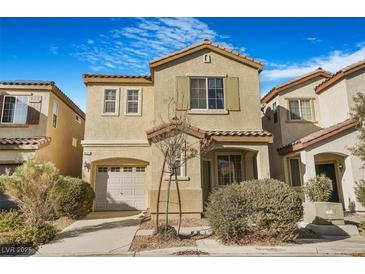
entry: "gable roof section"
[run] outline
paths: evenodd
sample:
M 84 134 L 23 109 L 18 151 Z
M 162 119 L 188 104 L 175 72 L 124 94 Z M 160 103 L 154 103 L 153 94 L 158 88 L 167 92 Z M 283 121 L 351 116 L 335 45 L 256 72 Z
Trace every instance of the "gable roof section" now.
M 302 76 L 279 85 L 273 88 L 261 99 L 261 103 L 267 103 L 271 101 L 273 99 L 280 93 L 288 89 L 296 86 L 306 82 L 307 81 L 311 80 L 317 77 L 322 77 L 327 79 L 333 75 L 330 72 L 326 71 L 321 68 L 316 69 L 318 70 L 313 71 Z
M 122 75 L 114 74 L 116 75 L 110 74 L 83 74 L 83 80 L 86 85 L 89 83 L 110 83 L 129 84 L 150 85 L 154 82 L 152 82 L 152 77 L 147 75 L 143 75 L 139 76 L 135 75 Z
M 336 73 L 331 77 L 318 85 L 315 89 L 316 93 L 319 94 L 326 90 L 338 82 L 343 79 L 348 75 L 352 73 L 362 69 L 365 68 L 365 60 L 363 60 L 346 67 L 342 69 Z
M 353 119 L 347 119 L 347 120 L 329 127 L 321 129 L 308 135 L 290 143 L 281 147 L 277 149 L 280 155 L 284 155 L 293 152 L 300 151 L 311 145 L 312 145 L 336 135 L 349 129 L 353 129 L 357 127 L 357 122 Z
M 231 59 L 249 66 L 258 70 L 259 72 L 262 71 L 263 65 L 262 63 L 254 59 L 227 48 L 214 43 L 206 38 L 205 40 L 200 43 L 190 46 L 181 50 L 164 56 L 153 60 L 148 64 L 150 64 L 150 68 L 154 68 L 167 63 L 199 51 L 204 49 L 208 49 Z
M 14 88 L 26 88 L 37 89 L 37 88 L 50 90 L 82 118 L 85 120 L 85 113 L 66 95 L 63 91 L 58 88 L 54 81 L 29 80 L 14 80 L 12 81 L 0 81 L 0 89 L 2 85 L 7 86 L 14 86 Z

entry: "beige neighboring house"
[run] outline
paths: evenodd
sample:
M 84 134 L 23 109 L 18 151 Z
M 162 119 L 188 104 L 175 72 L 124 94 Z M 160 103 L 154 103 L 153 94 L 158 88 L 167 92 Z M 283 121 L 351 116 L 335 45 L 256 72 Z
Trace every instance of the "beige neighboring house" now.
M 174 98 L 177 102 L 177 111 L 186 112 L 192 126 L 187 132 L 190 139 L 199 149 L 199 143 L 204 137 L 213 140 L 215 148 L 202 158 L 191 159 L 178 171 L 182 200 L 182 209 L 185 217 L 201 217 L 208 195 L 213 189 L 246 179 L 270 177 L 268 149 L 268 145 L 272 140 L 271 134 L 262 129 L 259 92 L 259 75 L 263 65 L 259 62 L 206 40 L 201 43 L 149 62 L 151 76 L 139 76 L 88 74 L 82 76 L 88 91 L 85 139 L 81 142 L 84 148 L 83 165 L 83 178 L 91 183 L 96 192 L 95 210 L 148 210 L 155 214 L 157 191 L 163 159 L 162 152 L 149 140 L 154 136 L 161 134 L 170 129 L 170 125 L 162 122 L 167 120 L 169 98 Z M 176 188 L 172 186 L 172 212 L 177 212 L 176 203 Z
M 81 141 L 84 135 L 84 131 L 85 113 L 52 82 L 46 81 L 0 81 L 0 174 L 4 173 L 6 169 L 13 170 L 19 165 L 31 157 L 35 157 L 40 161 L 53 161 L 62 174 L 81 178 L 82 152 Z M 4 196 L 0 196 L 0 207 L 6 207 L 7 205 Z
M 349 202 L 355 202 L 357 212 L 365 210 L 356 200 L 354 190 L 355 182 L 365 178 L 365 170 L 361 168 L 361 162 L 359 158 L 352 155 L 349 150 L 357 141 L 358 132 L 356 128 L 356 124 L 350 117 L 351 110 L 354 105 L 353 96 L 358 92 L 365 93 L 365 61 L 361 61 L 345 68 L 333 75 L 321 69 L 314 71 L 299 78 L 274 88 L 260 100 L 264 104 L 263 127 L 274 134 L 274 143 L 270 145 L 270 153 L 271 173 L 272 177 L 285 181 L 299 191 L 301 187 L 307 180 L 319 174 L 324 174 L 332 180 L 334 190 L 331 201 L 343 203 L 345 211 L 349 209 Z

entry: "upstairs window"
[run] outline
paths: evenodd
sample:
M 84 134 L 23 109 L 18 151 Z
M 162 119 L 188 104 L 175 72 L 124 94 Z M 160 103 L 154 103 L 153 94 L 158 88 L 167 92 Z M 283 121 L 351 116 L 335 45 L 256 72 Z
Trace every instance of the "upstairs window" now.
M 114 89 L 106 89 L 104 92 L 104 98 L 103 113 L 116 113 L 116 104 L 117 100 L 116 96 L 116 90 Z
M 190 105 L 191 109 L 224 109 L 224 95 L 223 78 L 214 78 L 209 77 L 205 78 L 190 78 Z
M 127 95 L 126 102 L 126 113 L 124 114 L 137 115 L 141 113 L 141 109 L 140 100 L 141 102 L 140 90 L 138 89 L 128 89 L 127 92 L 126 97 Z
M 313 120 L 313 116 L 311 104 L 311 100 L 309 99 L 292 99 L 290 100 L 289 101 L 289 119 L 292 120 L 304 120 L 311 121 Z
M 56 128 L 57 126 L 58 112 L 59 106 L 57 101 L 55 100 L 53 104 L 53 108 L 52 123 L 53 127 Z
M 28 107 L 28 96 L 4 96 L 4 98 L 2 116 L 1 122 L 3 123 L 16 124 L 25 124 L 27 119 Z

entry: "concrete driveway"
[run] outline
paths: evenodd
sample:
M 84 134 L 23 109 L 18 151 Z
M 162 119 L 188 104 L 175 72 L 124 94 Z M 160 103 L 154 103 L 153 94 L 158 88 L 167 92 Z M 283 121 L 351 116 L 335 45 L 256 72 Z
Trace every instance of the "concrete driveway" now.
M 81 256 L 104 255 L 124 255 L 131 256 L 128 250 L 141 221 L 141 215 L 136 212 L 95 212 L 90 214 L 84 219 L 76 221 L 57 235 L 53 241 L 40 247 L 34 256 Z

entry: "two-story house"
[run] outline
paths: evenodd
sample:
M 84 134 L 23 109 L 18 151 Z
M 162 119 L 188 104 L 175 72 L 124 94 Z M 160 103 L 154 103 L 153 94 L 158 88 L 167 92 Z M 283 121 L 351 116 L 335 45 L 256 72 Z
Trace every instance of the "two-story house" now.
M 81 143 L 84 133 L 84 127 L 85 115 L 83 111 L 52 82 L 46 81 L 0 81 L 0 174 L 4 173 L 6 169 L 12 170 L 29 158 L 36 158 L 40 161 L 51 161 L 55 163 L 61 174 L 79 177 L 81 176 L 82 151 Z M 7 203 L 5 197 L 0 195 L 0 207 L 7 207 Z
M 192 142 L 198 143 L 204 138 L 209 138 L 214 144 L 214 149 L 202 157 L 190 159 L 180 168 L 179 177 L 183 212 L 185 216 L 200 217 L 209 193 L 212 189 L 247 179 L 270 177 L 268 149 L 268 145 L 272 140 L 271 134 L 263 130 L 260 111 L 259 84 L 259 74 L 262 69 L 262 63 L 208 41 L 200 43 L 149 62 L 151 76 L 136 76 L 93 74 L 84 74 L 83 78 L 88 90 L 85 138 L 82 142 L 84 148 L 83 169 L 83 178 L 91 183 L 96 192 L 95 210 L 123 210 L 134 209 L 155 211 L 157 192 L 163 160 L 163 155 L 155 144 L 150 142 L 151 138 L 169 130 L 169 125 L 162 122 L 168 118 L 168 103 L 171 97 L 176 100 L 176 111 L 187 115 L 192 126 L 187 133 Z M 176 213 L 176 188 L 172 187 L 172 211 Z
M 355 182 L 365 178 L 365 172 L 361 167 L 362 163 L 359 158 L 352 155 L 350 149 L 358 141 L 357 136 L 356 124 L 351 118 L 350 114 L 354 104 L 353 96 L 358 92 L 365 93 L 365 60 L 345 68 L 333 75 L 321 69 L 312 72 L 299 78 L 274 88 L 260 100 L 264 104 L 263 127 L 274 134 L 274 143 L 270 145 L 270 153 L 271 173 L 272 177 L 285 181 L 299 191 L 305 182 L 316 175 L 323 174 L 332 179 L 333 193 L 331 201 L 343 203 L 345 209 L 349 209 L 350 202 L 355 202 L 356 210 L 360 211 L 364 210 L 356 200 L 354 192 Z

